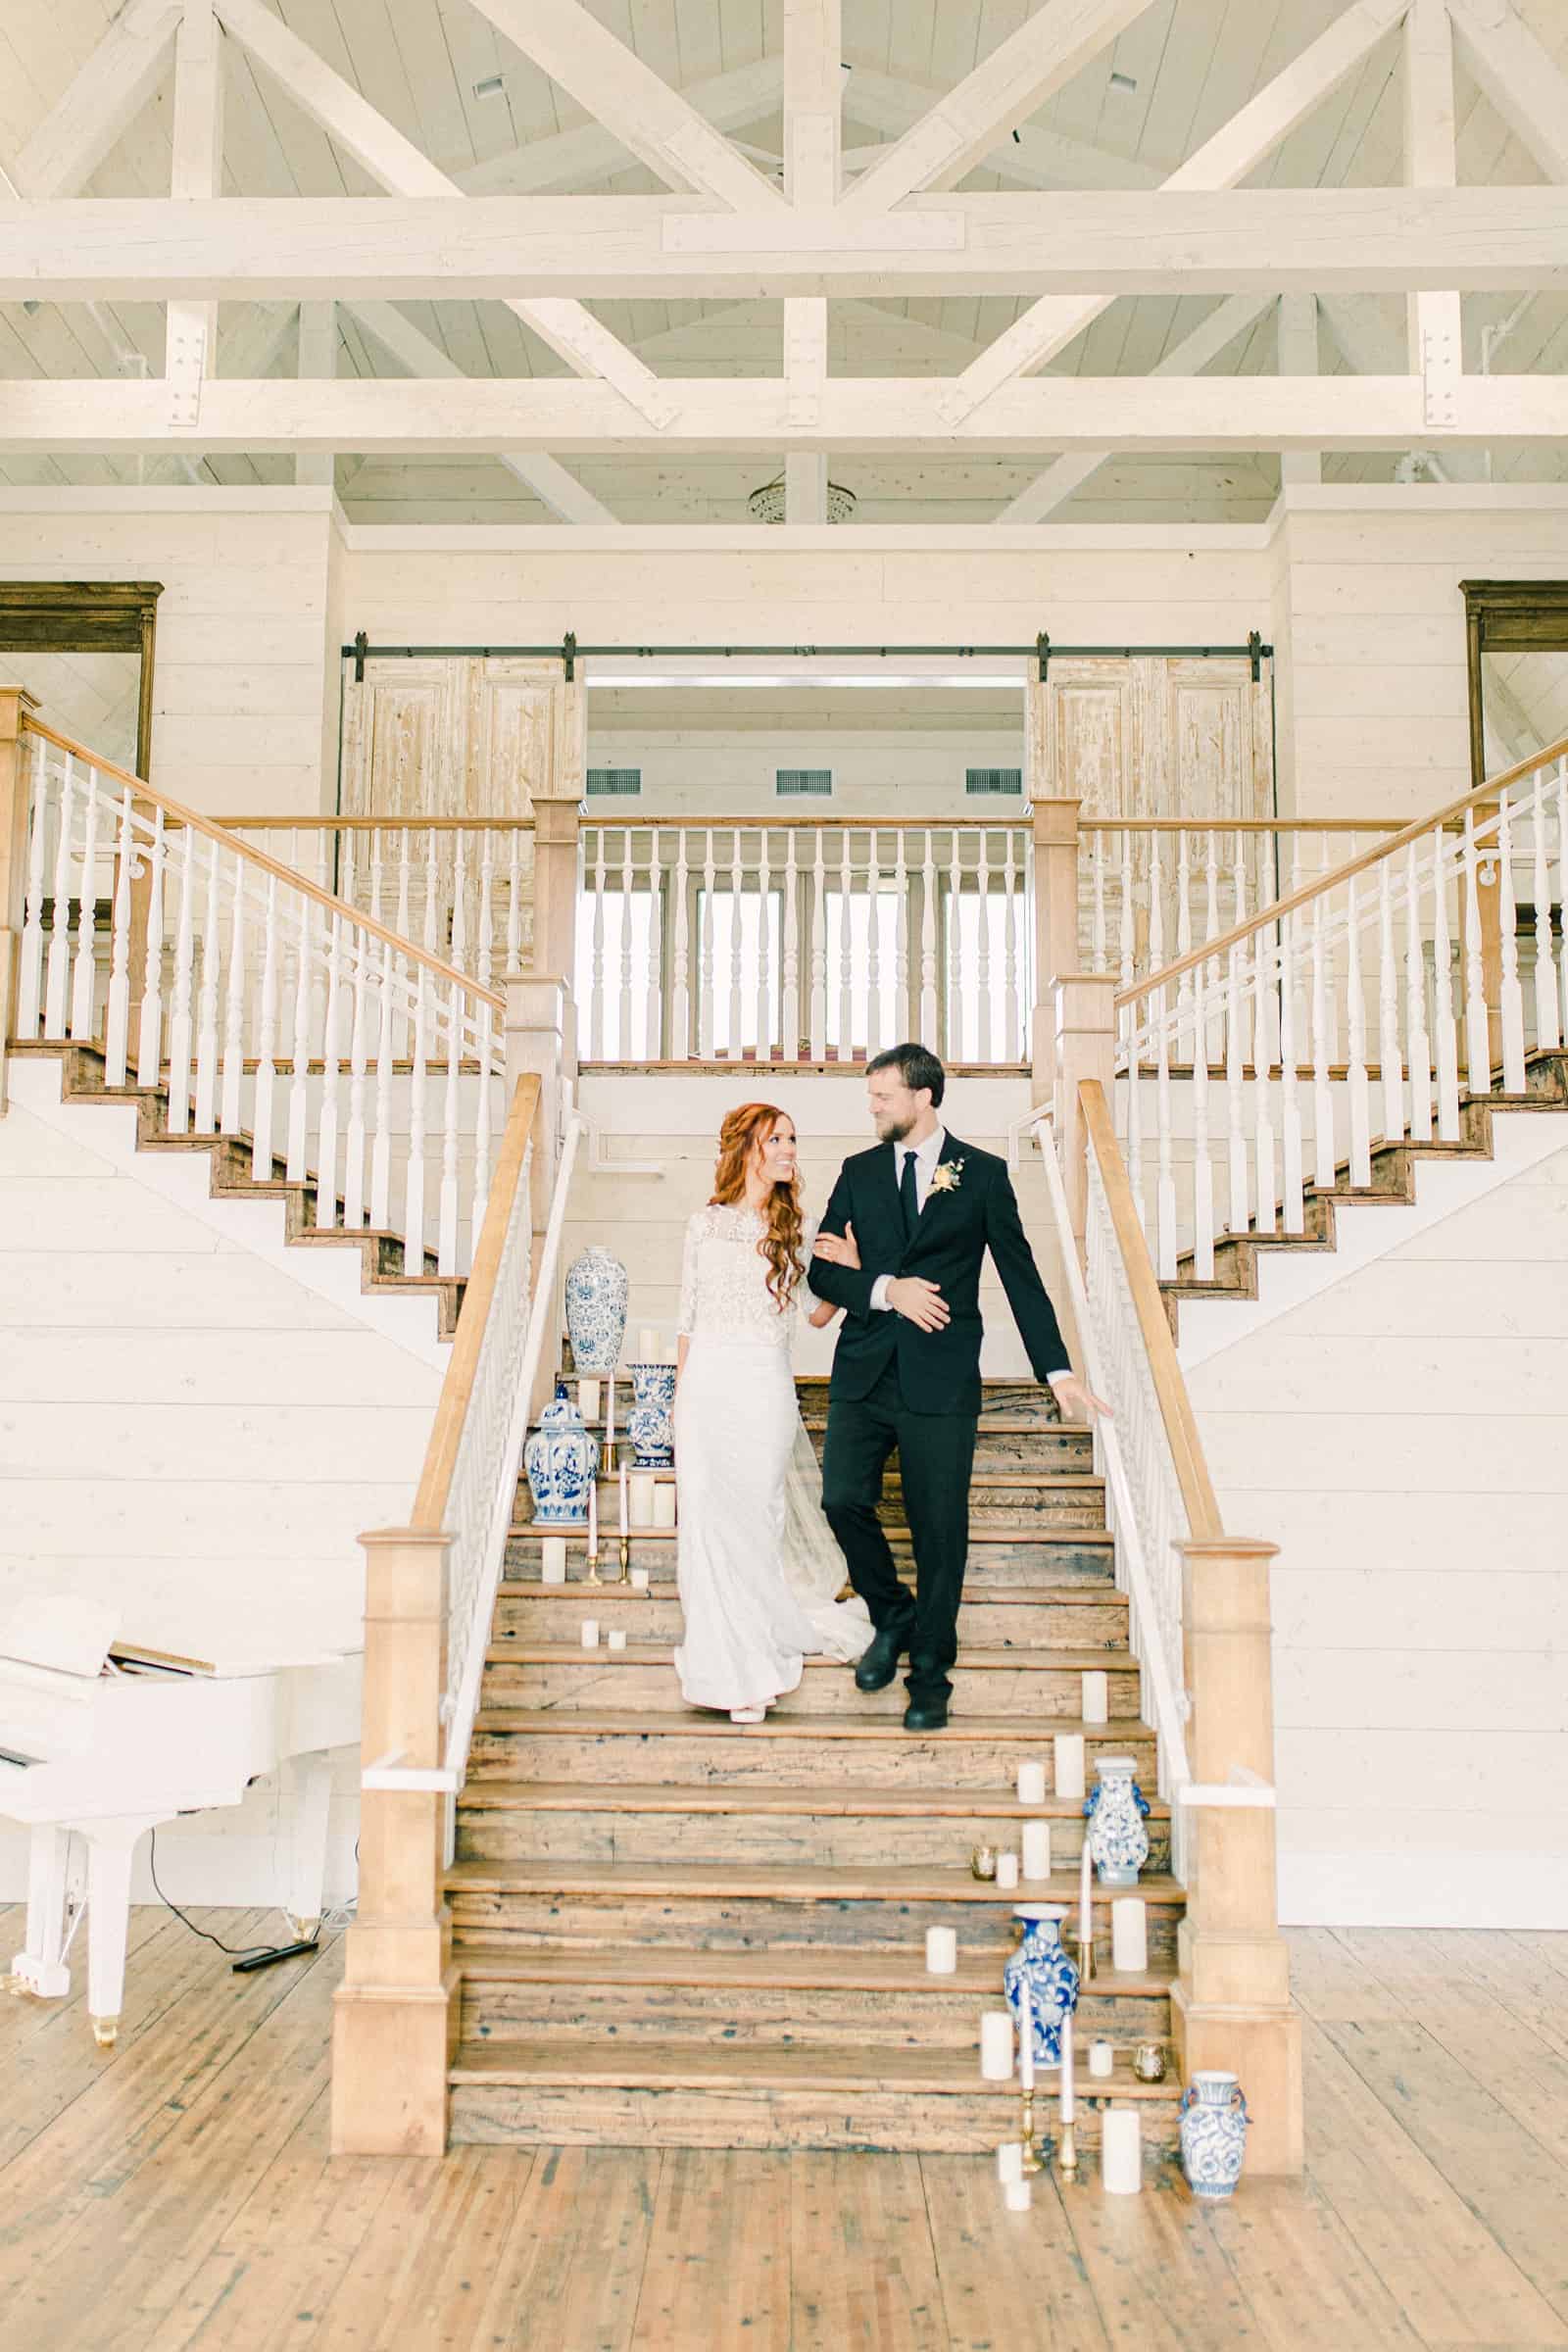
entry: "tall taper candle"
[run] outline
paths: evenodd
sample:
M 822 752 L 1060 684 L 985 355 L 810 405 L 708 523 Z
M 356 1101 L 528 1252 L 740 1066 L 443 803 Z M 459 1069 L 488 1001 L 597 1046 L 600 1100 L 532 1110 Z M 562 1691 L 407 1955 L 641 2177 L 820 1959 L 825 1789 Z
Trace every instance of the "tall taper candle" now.
M 619 1533 L 623 1538 L 628 1534 L 630 1525 L 628 1473 L 626 1465 L 622 1463 L 619 1468 L 618 1483 L 619 1514 Z
M 1025 1970 L 1019 1977 L 1018 2068 L 1020 2090 L 1032 2092 L 1035 2082 L 1033 1991 L 1028 1974 Z
M 590 1480 L 587 1493 L 588 1516 L 587 1555 L 590 1563 L 598 1562 L 598 1522 L 597 1482 Z
M 615 1439 L 615 1378 L 612 1370 L 607 1381 L 607 1399 L 606 1430 L 604 1444 L 604 1465 L 607 1471 L 613 1473 Z

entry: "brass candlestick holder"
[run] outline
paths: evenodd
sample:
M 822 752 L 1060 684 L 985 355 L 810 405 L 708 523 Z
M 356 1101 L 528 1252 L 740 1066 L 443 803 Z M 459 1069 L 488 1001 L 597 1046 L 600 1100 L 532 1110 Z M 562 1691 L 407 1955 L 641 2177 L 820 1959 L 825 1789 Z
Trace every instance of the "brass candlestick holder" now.
M 1081 1985 L 1089 1983 L 1095 1976 L 1095 1964 L 1093 1935 L 1080 1934 L 1075 1940 L 1080 1982 Z
M 1071 2122 L 1064 2122 L 1060 2125 L 1057 2154 L 1057 2170 L 1062 2180 L 1069 2183 L 1080 2179 L 1080 2168 L 1076 2146 L 1075 2124 Z
M 1030 2087 L 1022 2090 L 1019 2136 L 1021 2148 L 1021 2169 L 1024 2175 L 1037 2175 L 1046 2169 L 1044 2160 L 1039 2153 L 1036 2145 L 1034 2116 L 1034 2089 Z
M 619 1572 L 615 1583 L 628 1586 L 630 1577 L 630 1542 L 628 1533 L 622 1531 L 619 1538 Z

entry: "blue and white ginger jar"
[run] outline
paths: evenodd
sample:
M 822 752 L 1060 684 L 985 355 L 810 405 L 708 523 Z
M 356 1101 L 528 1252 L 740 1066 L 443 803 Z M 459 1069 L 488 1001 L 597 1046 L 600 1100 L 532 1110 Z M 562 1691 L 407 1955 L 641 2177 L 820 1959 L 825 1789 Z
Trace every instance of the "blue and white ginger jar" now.
M 569 1268 L 564 1283 L 565 1311 L 574 1371 L 578 1376 L 604 1377 L 612 1373 L 618 1364 L 627 1316 L 629 1282 L 626 1267 L 606 1249 L 596 1245 L 581 1253 Z
M 1063 2021 L 1076 2010 L 1080 1974 L 1061 1943 L 1059 1930 L 1068 1913 L 1059 1906 L 1028 1904 L 1014 1907 L 1013 1917 L 1024 1922 L 1023 1938 L 1006 1960 L 1004 1976 L 1004 1996 L 1021 2036 L 1025 1989 L 1027 1985 L 1033 2024 L 1033 2054 L 1037 2068 L 1057 2068 L 1060 2063 Z
M 676 1384 L 675 1364 L 650 1363 L 630 1366 L 633 1385 L 633 1401 L 626 1426 L 633 1445 L 635 1464 L 640 1468 L 669 1467 L 673 1462 L 673 1411 Z
M 600 1442 L 588 1433 L 572 1397 L 559 1395 L 542 1410 L 539 1425 L 524 1446 L 524 1465 L 533 1500 L 536 1524 L 582 1526 L 587 1516 L 589 1484 L 598 1476 Z
M 1099 1784 L 1085 1800 L 1086 1836 L 1100 1883 L 1107 1886 L 1135 1886 L 1151 1848 L 1145 1822 L 1151 1810 L 1134 1778 L 1134 1758 L 1114 1756 L 1098 1759 Z
M 1195 2196 L 1207 2201 L 1223 2201 L 1231 2197 L 1243 2168 L 1246 2132 L 1250 2119 L 1236 2074 L 1221 2070 L 1198 2070 L 1183 2096 L 1180 2129 L 1180 2142 L 1184 2172 Z

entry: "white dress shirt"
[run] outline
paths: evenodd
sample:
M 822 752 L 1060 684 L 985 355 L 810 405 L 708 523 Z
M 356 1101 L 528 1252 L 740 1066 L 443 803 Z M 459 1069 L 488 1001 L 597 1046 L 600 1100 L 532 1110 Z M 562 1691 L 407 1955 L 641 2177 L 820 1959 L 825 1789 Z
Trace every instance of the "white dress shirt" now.
M 915 1187 L 919 1209 L 923 1212 L 929 1195 L 932 1178 L 947 1140 L 947 1131 L 940 1121 L 930 1134 L 915 1146 L 902 1141 L 894 1143 L 896 1188 L 902 1193 L 906 1157 L 913 1156 L 915 1166 Z M 870 1304 L 873 1310 L 893 1311 L 888 1294 L 894 1276 L 884 1275 L 877 1278 L 871 1290 Z M 1063 1367 L 1048 1376 L 1051 1383 L 1071 1377 L 1070 1368 Z

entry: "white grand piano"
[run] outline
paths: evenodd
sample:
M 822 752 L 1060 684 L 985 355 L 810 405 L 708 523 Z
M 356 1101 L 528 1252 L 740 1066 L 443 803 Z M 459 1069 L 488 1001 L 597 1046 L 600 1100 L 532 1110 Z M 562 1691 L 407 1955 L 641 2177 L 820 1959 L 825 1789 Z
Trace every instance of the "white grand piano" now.
M 85 1907 L 89 2015 L 99 2044 L 115 2042 L 122 2004 L 132 1856 L 143 1832 L 191 1810 L 237 1805 L 258 1775 L 280 1772 L 277 1902 L 296 1936 L 314 1936 L 321 1912 L 332 1749 L 359 1742 L 363 1627 L 360 1597 L 336 1577 L 274 1577 L 266 1592 L 247 1591 L 242 1623 L 210 1570 L 193 1566 L 165 1572 L 150 1590 L 117 1593 L 0 1589 L 0 1816 L 27 1827 L 30 1838 L 25 1944 L 13 1958 L 9 1989 L 49 1999 L 70 1992 L 70 1948 Z M 159 1857 L 161 1885 L 179 1902 L 177 1843 Z

